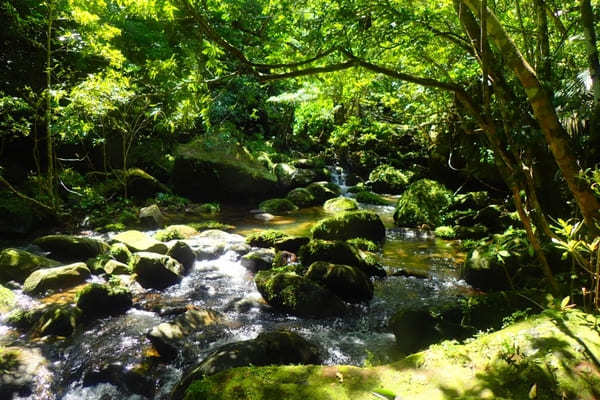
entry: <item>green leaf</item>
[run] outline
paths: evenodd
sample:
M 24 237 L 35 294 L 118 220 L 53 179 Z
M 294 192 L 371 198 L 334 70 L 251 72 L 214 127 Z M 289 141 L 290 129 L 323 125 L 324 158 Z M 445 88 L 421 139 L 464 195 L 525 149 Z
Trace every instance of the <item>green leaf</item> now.
M 562 309 L 565 309 L 568 305 L 570 301 L 570 296 L 568 296 L 562 299 L 560 307 Z

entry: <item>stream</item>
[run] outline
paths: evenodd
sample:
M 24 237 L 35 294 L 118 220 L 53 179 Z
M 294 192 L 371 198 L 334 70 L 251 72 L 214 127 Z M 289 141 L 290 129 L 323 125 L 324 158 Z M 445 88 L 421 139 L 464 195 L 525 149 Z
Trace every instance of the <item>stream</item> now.
M 389 195 L 390 206 L 360 205 L 379 214 L 387 228 L 386 241 L 379 259 L 389 277 L 374 280 L 374 298 L 367 304 L 355 305 L 342 317 L 316 320 L 296 317 L 274 311 L 262 302 L 251 275 L 240 263 L 240 254 L 232 249 L 249 233 L 266 229 L 275 229 L 297 235 L 308 233 L 313 223 L 328 215 L 321 207 L 306 208 L 284 216 L 258 220 L 248 209 L 223 206 L 221 221 L 237 226 L 235 233 L 228 236 L 228 249 L 218 259 L 196 262 L 182 282 L 163 291 L 145 290 L 135 294 L 134 307 L 123 315 L 105 318 L 77 328 L 71 337 L 64 340 L 39 340 L 33 343 L 1 323 L 0 318 L 0 344 L 39 348 L 49 362 L 43 373 L 39 374 L 36 391 L 27 398 L 37 400 L 54 400 L 167 399 L 172 388 L 186 370 L 199 362 L 209 353 L 223 344 L 255 338 L 260 332 L 283 328 L 291 330 L 321 345 L 325 364 L 369 365 L 390 362 L 401 356 L 395 349 L 395 337 L 387 328 L 387 320 L 396 310 L 423 305 L 437 305 L 456 301 L 457 296 L 464 295 L 470 288 L 457 277 L 457 265 L 463 260 L 451 243 L 436 239 L 429 233 L 393 227 L 394 198 Z M 211 309 L 224 314 L 227 324 L 219 330 L 188 338 L 178 358 L 168 363 L 153 361 L 152 348 L 146 334 L 153 326 L 172 320 L 172 311 L 191 305 Z M 19 308 L 28 309 L 41 301 L 19 293 Z M 427 275 L 425 279 L 395 274 L 401 270 Z M 334 174 L 334 180 L 345 190 L 343 174 Z M 201 245 L 193 238 L 186 241 L 193 247 Z M 128 374 L 141 369 L 148 372 L 144 374 Z

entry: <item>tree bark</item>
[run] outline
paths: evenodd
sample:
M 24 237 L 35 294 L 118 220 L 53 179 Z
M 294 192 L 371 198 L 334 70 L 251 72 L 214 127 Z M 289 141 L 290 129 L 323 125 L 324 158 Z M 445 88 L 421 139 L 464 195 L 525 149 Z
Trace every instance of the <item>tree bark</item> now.
M 45 116 L 46 136 L 47 168 L 47 189 L 52 206 L 56 206 L 54 187 L 55 174 L 54 169 L 54 152 L 52 128 L 52 96 L 51 92 L 52 86 L 52 38 L 53 24 L 55 16 L 54 3 L 50 0 L 47 5 L 47 18 L 46 59 L 46 94 L 45 98 L 46 102 Z
M 536 10 L 537 30 L 536 59 L 536 68 L 538 76 L 542 83 L 546 85 L 551 82 L 552 72 L 551 58 L 549 36 L 548 23 L 545 0 L 534 0 L 535 10 Z
M 598 233 L 595 223 L 600 216 L 600 204 L 587 184 L 580 176 L 576 158 L 570 147 L 568 135 L 559 120 L 550 95 L 540 82 L 535 72 L 524 58 L 495 15 L 488 8 L 487 12 L 488 34 L 490 38 L 501 52 L 506 63 L 513 71 L 521 83 L 524 89 L 537 121 L 556 161 L 581 212 L 590 231 L 594 233 Z M 473 13 L 477 13 L 481 6 L 480 0 L 461 0 L 470 8 Z

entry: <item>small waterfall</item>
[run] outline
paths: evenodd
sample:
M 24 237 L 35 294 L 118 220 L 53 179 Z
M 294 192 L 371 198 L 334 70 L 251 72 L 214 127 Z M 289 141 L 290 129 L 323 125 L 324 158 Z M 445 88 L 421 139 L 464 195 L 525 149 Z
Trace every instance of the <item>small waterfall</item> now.
M 328 169 L 331 174 L 331 181 L 341 187 L 342 192 L 342 196 L 347 196 L 348 192 L 349 185 L 347 184 L 348 172 L 342 167 L 338 165 L 333 166 L 329 166 Z

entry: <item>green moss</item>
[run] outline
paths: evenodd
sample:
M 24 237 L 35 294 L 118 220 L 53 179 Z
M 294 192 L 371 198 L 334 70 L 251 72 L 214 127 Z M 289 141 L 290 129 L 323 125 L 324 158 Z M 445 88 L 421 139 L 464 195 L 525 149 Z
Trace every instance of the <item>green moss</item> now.
M 353 238 L 346 241 L 361 250 L 371 252 L 377 252 L 380 250 L 380 246 L 378 245 L 374 242 L 367 239 L 361 238 Z
M 10 289 L 3 287 L 5 286 L 0 285 L 0 313 L 4 314 L 9 312 L 14 306 L 16 301 L 14 293 Z
M 350 211 L 333 216 L 322 220 L 315 224 L 311 231 L 314 238 L 318 239 L 335 240 L 345 240 L 360 237 L 379 242 L 385 240 L 385 228 L 379 216 L 375 213 L 368 211 Z
M 397 169 L 389 165 L 384 164 L 379 166 L 369 174 L 369 180 L 372 187 L 375 192 L 396 194 L 401 193 L 405 190 L 414 174 L 410 172 L 405 172 Z
M 14 370 L 18 366 L 19 360 L 20 351 L 14 348 L 10 348 L 0 347 L 0 374 L 4 374 Z
M 167 242 L 171 240 L 178 240 L 187 239 L 197 234 L 199 232 L 192 227 L 187 225 L 172 225 L 158 231 L 154 236 L 155 239 L 163 242 Z
M 305 188 L 314 196 L 316 204 L 321 204 L 326 201 L 330 199 L 338 196 L 341 194 L 341 190 L 332 186 L 325 182 L 313 182 Z
M 308 190 L 304 188 L 297 188 L 290 191 L 287 195 L 287 199 L 294 203 L 297 207 L 308 207 L 316 204 L 316 200 L 314 195 Z
M 121 223 L 110 223 L 96 229 L 99 232 L 119 232 L 124 231 L 128 228 L 125 224 Z
M 451 240 L 456 238 L 456 233 L 453 227 L 449 226 L 440 226 L 435 229 L 435 236 L 444 239 L 449 239 Z
M 122 243 L 115 243 L 110 247 L 109 254 L 112 258 L 118 261 L 127 264 L 131 260 L 132 254 L 128 247 Z
M 410 185 L 400 198 L 397 204 L 394 219 L 397 226 L 410 226 L 414 227 L 419 225 L 426 224 L 432 227 L 438 226 L 443 223 L 443 210 L 448 207 L 452 199 L 452 193 L 438 182 L 426 179 L 422 179 Z
M 276 199 L 271 199 L 264 201 L 259 204 L 259 209 L 264 212 L 276 214 L 280 213 L 284 213 L 298 210 L 298 207 L 288 199 L 278 198 L 274 198 Z
M 215 230 L 213 229 L 229 232 L 233 231 L 236 227 L 232 225 L 224 224 L 220 222 L 216 221 L 205 221 L 201 222 L 197 222 L 189 223 L 187 225 L 192 228 L 200 232 L 207 230 Z
M 379 205 L 388 205 L 389 203 L 384 199 L 380 196 L 374 193 L 367 191 L 363 190 L 358 192 L 355 195 L 355 199 L 359 202 L 368 204 Z
M 13 280 L 22 283 L 30 274 L 39 269 L 42 268 L 54 267 L 60 265 L 58 262 L 23 250 L 12 248 L 6 248 L 0 252 L 0 283 L 7 282 Z
M 264 247 L 262 248 L 274 247 L 276 242 L 289 237 L 286 233 L 280 231 L 274 230 L 266 230 L 264 231 L 256 232 L 251 234 L 246 237 L 246 243 L 252 246 L 257 247 Z
M 562 398 L 592 399 L 597 397 L 600 383 L 599 369 L 596 362 L 600 357 L 600 337 L 594 327 L 594 317 L 575 311 L 566 313 L 549 311 L 494 333 L 481 335 L 467 344 L 447 342 L 432 346 L 426 351 L 412 355 L 392 364 L 366 368 L 342 366 L 291 366 L 245 367 L 228 370 L 192 384 L 187 391 L 186 400 L 280 399 L 303 400 L 373 400 L 375 393 L 386 396 L 418 400 L 474 399 L 529 399 L 532 385 L 536 385 L 536 399 L 551 400 Z
M 75 297 L 75 302 L 82 311 L 85 318 L 93 318 L 123 312 L 132 306 L 132 294 L 127 288 L 113 284 L 105 284 L 91 283 L 78 291 Z
M 374 257 L 370 257 L 368 253 L 361 252 L 357 248 L 346 242 L 339 241 L 311 240 L 309 243 L 301 247 L 298 254 L 303 265 L 308 266 L 317 261 L 325 261 L 330 263 L 354 266 L 359 267 L 363 272 L 369 276 L 386 276 L 385 272 L 379 265 Z
M 328 200 L 324 203 L 323 207 L 327 212 L 334 213 L 346 211 L 353 211 L 358 209 L 358 203 L 353 199 L 345 197 L 338 197 Z

